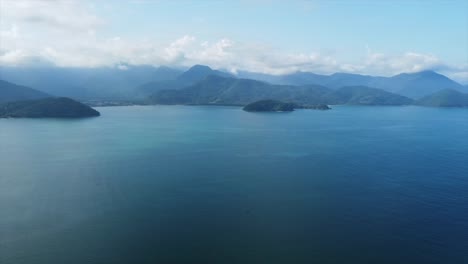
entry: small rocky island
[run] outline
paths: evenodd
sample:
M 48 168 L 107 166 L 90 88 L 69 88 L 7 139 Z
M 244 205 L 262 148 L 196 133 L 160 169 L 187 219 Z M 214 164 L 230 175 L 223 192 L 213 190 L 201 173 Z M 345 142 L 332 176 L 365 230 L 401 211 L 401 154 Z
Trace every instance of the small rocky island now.
M 244 107 L 243 110 L 249 112 L 289 112 L 293 111 L 296 107 L 296 105 L 292 103 L 285 103 L 280 101 L 274 100 L 261 100 L 249 104 Z
M 261 100 L 249 104 L 244 107 L 243 110 L 249 112 L 290 112 L 296 109 L 308 109 L 327 110 L 331 109 L 326 105 L 300 105 L 293 103 L 287 103 L 275 100 Z
M 59 97 L 50 97 L 43 99 L 11 102 L 0 104 L 0 118 L 79 118 L 100 116 L 100 113 L 94 109 L 86 105 L 69 98 Z
M 306 109 L 323 110 L 329 110 L 331 109 L 328 105 L 324 104 L 318 104 L 316 105 L 296 105 L 296 109 Z

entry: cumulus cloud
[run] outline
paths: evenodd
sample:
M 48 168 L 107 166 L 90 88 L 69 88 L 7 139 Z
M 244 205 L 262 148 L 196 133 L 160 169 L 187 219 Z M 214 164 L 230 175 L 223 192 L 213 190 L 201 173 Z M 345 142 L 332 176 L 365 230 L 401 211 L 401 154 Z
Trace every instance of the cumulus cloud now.
M 179 63 L 183 62 L 186 58 L 185 54 L 192 44 L 194 43 L 195 39 L 193 36 L 185 36 L 170 44 L 169 46 L 164 49 L 165 53 L 163 55 L 166 61 L 170 63 Z
M 148 35 L 143 39 L 129 39 L 122 36 L 106 36 L 103 32 L 107 22 L 95 15 L 93 7 L 78 1 L 55 0 L 51 1 L 30 0 L 26 1 L 0 0 L 0 65 L 43 65 L 50 64 L 62 67 L 87 67 L 116 66 L 123 70 L 129 65 L 137 65 L 141 64 L 186 67 L 196 64 L 205 64 L 218 69 L 224 69 L 235 73 L 241 70 L 271 74 L 285 74 L 300 71 L 305 71 L 326 74 L 337 72 L 345 72 L 388 76 L 404 72 L 415 72 L 428 69 L 437 70 L 459 81 L 468 83 L 468 65 L 447 65 L 434 55 L 411 52 L 395 55 L 389 55 L 372 51 L 368 48 L 367 53 L 361 61 L 355 62 L 342 61 L 331 55 L 312 51 L 307 53 L 288 53 L 263 44 L 241 42 L 226 38 L 213 41 L 207 41 L 188 34 L 165 44 Z

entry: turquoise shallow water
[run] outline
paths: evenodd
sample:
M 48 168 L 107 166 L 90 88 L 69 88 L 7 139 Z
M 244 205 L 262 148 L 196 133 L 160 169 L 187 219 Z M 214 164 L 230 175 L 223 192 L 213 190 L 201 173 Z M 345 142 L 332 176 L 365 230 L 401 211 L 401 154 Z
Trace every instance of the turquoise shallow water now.
M 468 109 L 444 109 L 413 107 L 362 107 L 338 106 L 330 111 L 301 110 L 290 113 L 246 113 L 235 107 L 136 106 L 99 108 L 103 117 L 79 120 L 34 119 L 0 119 L 0 264 L 99 263 L 468 263 L 468 113 Z

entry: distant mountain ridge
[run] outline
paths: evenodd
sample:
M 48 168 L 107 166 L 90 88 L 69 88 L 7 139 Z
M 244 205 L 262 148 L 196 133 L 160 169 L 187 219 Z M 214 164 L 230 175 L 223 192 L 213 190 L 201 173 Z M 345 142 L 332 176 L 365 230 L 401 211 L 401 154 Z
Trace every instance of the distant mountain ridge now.
M 451 89 L 444 89 L 428 96 L 422 98 L 415 102 L 418 105 L 424 106 L 441 107 L 468 107 L 468 93 L 462 93 L 458 91 Z
M 228 77 L 235 78 L 232 74 L 216 70 L 214 70 L 207 66 L 201 65 L 194 65 L 186 71 L 182 73 L 174 79 L 170 80 L 162 81 L 156 81 L 144 84 L 138 87 L 137 88 L 138 93 L 144 97 L 148 96 L 158 91 L 168 89 L 180 89 L 191 85 L 197 82 L 201 81 L 209 76 L 213 76 Z
M 303 105 L 334 104 L 386 105 L 405 105 L 410 104 L 414 101 L 406 97 L 381 90 L 362 86 L 350 87 L 344 87 L 337 90 L 332 90 L 319 85 L 306 85 L 302 86 L 278 85 L 247 79 L 228 78 L 212 75 L 195 84 L 182 89 L 175 90 L 171 89 L 162 90 L 154 94 L 150 98 L 150 102 L 158 104 L 206 104 L 229 105 L 245 105 L 256 101 L 265 100 L 274 100 Z
M 186 71 L 181 74 L 177 78 L 178 81 L 186 83 L 194 83 L 202 80 L 211 75 L 213 75 L 223 77 L 234 77 L 233 75 L 228 73 L 216 70 L 214 70 L 207 66 L 203 65 L 194 65 Z
M 446 89 L 453 89 L 462 92 L 465 88 L 461 85 L 443 75 L 437 73 L 433 71 L 424 71 L 416 73 L 403 73 L 389 78 L 390 82 L 377 84 L 375 87 L 380 88 L 413 98 L 420 98 L 439 91 Z
M 50 96 L 49 94 L 42 92 L 36 90 L 31 88 L 19 85 L 14 84 L 0 79 L 0 103 L 15 101 L 26 100 L 31 100 L 45 98 Z
M 232 105 L 245 105 L 254 101 L 266 99 L 280 100 L 304 104 L 316 104 L 320 103 L 320 96 L 330 91 L 329 89 L 321 86 L 306 86 L 298 87 L 292 86 L 274 85 L 264 82 L 246 79 L 228 78 L 212 75 L 195 84 L 179 90 L 163 90 L 156 93 L 150 97 L 150 101 L 154 103 L 165 104 L 209 104 Z
M 445 76 L 432 71 L 423 71 L 415 73 L 403 73 L 390 77 L 386 77 L 365 75 L 345 73 L 336 73 L 329 75 L 323 75 L 306 72 L 299 72 L 291 74 L 276 76 L 244 72 L 240 72 L 240 76 L 247 78 L 251 77 L 277 84 L 294 85 L 316 84 L 335 89 L 346 86 L 366 86 L 375 88 L 417 99 L 422 97 L 444 89 L 452 89 L 460 91 L 468 91 L 464 86 L 452 80 Z
M 324 75 L 307 72 L 299 72 L 283 75 L 272 75 L 239 71 L 236 75 L 220 70 L 215 70 L 203 65 L 195 65 L 185 71 L 162 66 L 156 67 L 145 65 L 140 66 L 121 64 L 114 67 L 88 68 L 68 68 L 48 67 L 38 68 L 0 67 L 0 79 L 30 87 L 40 91 L 58 96 L 65 96 L 81 100 L 111 99 L 122 100 L 143 100 L 152 94 L 162 90 L 173 89 L 183 89 L 196 83 L 212 75 L 228 78 L 247 79 L 265 82 L 275 85 L 296 86 L 316 85 L 326 87 L 330 89 L 337 89 L 348 86 L 363 86 L 375 88 L 398 94 L 415 99 L 418 99 L 444 89 L 451 89 L 461 92 L 468 92 L 468 87 L 458 83 L 445 76 L 432 71 L 425 71 L 413 73 L 404 73 L 389 77 L 385 77 L 345 73 L 336 73 L 329 75 Z
M 96 99 L 127 99 L 135 96 L 135 88 L 148 82 L 170 80 L 177 78 L 182 72 L 178 70 L 166 67 L 121 65 L 114 67 L 86 68 L 32 67 L 27 68 L 15 67 L 0 67 L 0 79 L 21 85 L 27 86 L 40 91 L 57 96 L 63 96 L 81 100 Z
M 379 89 L 363 86 L 346 86 L 333 91 L 329 94 L 325 95 L 323 99 L 325 103 L 330 104 L 339 104 L 366 105 L 409 105 L 413 103 L 413 100 L 407 97 L 398 94 L 392 93 Z

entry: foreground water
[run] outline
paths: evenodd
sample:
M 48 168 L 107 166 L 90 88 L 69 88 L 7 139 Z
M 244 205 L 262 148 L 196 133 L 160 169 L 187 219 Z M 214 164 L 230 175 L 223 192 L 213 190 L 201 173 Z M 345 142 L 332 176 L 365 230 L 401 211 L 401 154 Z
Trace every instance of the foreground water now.
M 103 117 L 79 120 L 29 119 L 0 119 L 0 264 L 99 263 L 386 263 L 468 263 L 468 109 L 443 109 L 411 107 L 336 107 L 330 111 L 301 110 L 291 113 L 246 113 L 235 107 L 148 106 L 99 108 Z

